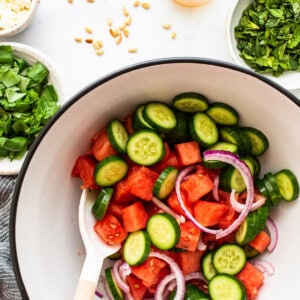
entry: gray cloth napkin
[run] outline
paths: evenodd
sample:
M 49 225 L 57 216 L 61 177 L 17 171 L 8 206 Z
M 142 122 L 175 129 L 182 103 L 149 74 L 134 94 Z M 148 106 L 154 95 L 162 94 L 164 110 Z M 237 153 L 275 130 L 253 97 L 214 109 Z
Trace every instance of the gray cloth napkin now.
M 19 290 L 16 283 L 11 261 L 9 245 L 9 221 L 11 204 L 13 191 L 16 181 L 16 176 L 0 176 L 0 300 L 15 300 L 22 299 L 20 295 Z

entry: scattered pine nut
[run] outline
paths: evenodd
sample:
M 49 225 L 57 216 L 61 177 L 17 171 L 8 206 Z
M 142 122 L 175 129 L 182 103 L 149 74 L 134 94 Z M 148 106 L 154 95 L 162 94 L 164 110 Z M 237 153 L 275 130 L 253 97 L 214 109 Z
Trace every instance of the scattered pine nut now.
M 137 1 L 134 1 L 133 5 L 134 7 L 138 7 L 140 5 L 140 1 L 139 0 L 135 0 Z
M 128 25 L 130 25 L 132 23 L 132 19 L 129 15 L 125 20 L 125 24 Z
M 128 51 L 130 53 L 137 53 L 137 48 L 129 48 Z
M 74 41 L 80 43 L 82 42 L 82 38 L 78 37 L 76 37 L 75 36 Z
M 93 39 L 92 38 L 88 38 L 84 40 L 86 41 L 84 42 L 91 44 L 93 43 Z
M 71 4 L 73 3 L 73 0 L 67 0 L 68 3 Z
M 110 16 L 107 20 L 107 23 L 109 27 L 111 27 L 113 23 L 113 21 L 111 17 Z
M 150 3 L 146 2 L 142 2 L 141 7 L 142 5 L 142 8 L 146 9 L 150 9 Z
M 118 35 L 115 40 L 116 44 L 120 44 L 122 41 L 122 35 Z
M 117 38 L 117 34 L 114 29 L 110 28 L 109 31 L 109 32 L 111 35 L 111 36 L 115 38 L 116 36 Z
M 123 31 L 125 37 L 128 38 L 129 36 L 129 32 L 127 28 L 124 28 Z
M 167 23 L 168 24 L 163 24 L 163 28 L 167 30 L 171 28 L 171 24 Z
M 171 38 L 174 39 L 178 36 L 177 35 L 176 32 L 172 32 L 171 34 Z
M 130 16 L 129 15 L 129 13 L 126 7 L 123 7 L 122 10 L 123 15 L 126 17 Z
M 101 41 L 97 40 L 99 41 L 94 41 L 93 44 L 94 49 L 97 50 L 98 50 L 103 47 L 103 45 L 102 41 Z
M 89 27 L 85 27 L 85 29 L 86 33 L 91 34 L 93 33 L 92 29 Z
M 94 0 L 85 0 L 89 3 L 94 3 L 96 1 Z
M 96 50 L 96 55 L 100 56 L 104 54 L 104 51 L 101 47 L 101 49 Z

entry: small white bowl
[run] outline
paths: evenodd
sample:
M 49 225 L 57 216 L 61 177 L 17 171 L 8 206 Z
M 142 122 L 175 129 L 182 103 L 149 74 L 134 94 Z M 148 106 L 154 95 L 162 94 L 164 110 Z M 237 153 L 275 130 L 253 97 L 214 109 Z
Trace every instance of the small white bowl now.
M 29 0 L 25 1 L 15 0 L 16 1 L 11 1 L 7 4 L 11 6 L 11 3 L 16 2 L 20 6 L 22 2 L 27 2 L 23 5 L 30 3 L 29 7 L 22 11 L 14 12 L 9 7 L 5 8 L 6 1 L 0 4 L 0 37 L 6 37 L 15 35 L 21 32 L 27 28 L 31 23 L 35 14 L 37 8 L 38 2 L 37 0 Z
M 64 100 L 64 95 L 61 78 L 57 69 L 53 62 L 46 56 L 42 53 L 34 48 L 20 43 L 6 42 L 1 42 L 0 45 L 9 45 L 13 48 L 13 53 L 18 57 L 25 59 L 28 63 L 32 64 L 38 61 L 42 63 L 49 71 L 48 82 L 54 86 L 58 96 L 58 101 L 61 105 Z M 20 170 L 26 155 L 26 153 L 21 160 L 12 160 L 12 161 L 7 158 L 0 158 L 0 175 L 13 175 L 18 174 L 19 170 Z
M 231 4 L 230 4 L 226 19 L 226 36 L 228 49 L 233 60 L 237 64 L 247 68 L 251 68 L 246 63 L 240 56 L 237 48 L 237 44 L 234 33 L 234 29 L 238 24 L 243 12 L 246 8 L 254 0 L 231 0 Z M 271 75 L 264 74 L 262 75 L 274 81 L 289 90 L 295 90 L 300 89 L 300 72 L 294 71 L 289 71 L 284 73 L 279 77 L 275 77 Z

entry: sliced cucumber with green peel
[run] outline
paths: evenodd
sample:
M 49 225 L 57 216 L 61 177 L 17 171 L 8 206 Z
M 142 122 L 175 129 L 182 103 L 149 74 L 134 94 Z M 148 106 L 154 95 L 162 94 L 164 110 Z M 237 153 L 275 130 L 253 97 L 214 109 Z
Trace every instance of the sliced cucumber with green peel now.
M 187 92 L 176 95 L 173 99 L 173 106 L 178 110 L 189 113 L 203 112 L 204 111 L 209 107 L 209 101 L 207 97 L 201 94 L 194 92 Z
M 259 256 L 261 253 L 257 250 L 252 247 L 248 244 L 243 247 L 243 248 L 246 254 L 247 258 L 251 259 L 252 258 Z
M 125 261 L 130 265 L 138 265 L 142 263 L 148 258 L 150 251 L 150 246 L 151 244 L 149 236 L 147 232 L 143 230 L 138 230 L 140 231 L 136 231 L 129 234 L 125 241 L 123 251 L 123 255 L 124 261 Z
M 232 275 L 236 275 L 237 274 L 242 270 L 246 263 L 246 255 L 243 249 L 243 248 L 236 244 L 224 244 L 214 251 L 212 258 L 212 263 L 218 274 L 219 273 L 223 273 Z
M 202 273 L 206 280 L 208 280 L 208 281 L 217 274 L 217 272 L 213 265 L 212 261 L 213 251 L 209 251 L 211 252 L 207 252 L 202 258 L 201 263 L 201 269 Z
M 126 147 L 128 139 L 129 136 L 126 128 L 122 122 L 116 119 L 111 121 L 107 125 L 106 129 L 108 136 L 109 139 L 114 149 L 119 153 L 126 153 Z
M 201 290 L 195 285 L 190 283 L 186 284 L 186 289 L 184 297 L 184 300 L 210 300 L 210 297 Z M 168 300 L 172 300 L 175 298 L 176 294 L 176 288 L 175 290 L 171 292 L 172 293 L 168 296 Z
M 173 166 L 169 166 L 161 172 L 154 185 L 153 190 L 153 195 L 159 199 L 166 199 L 174 189 L 177 176 L 179 172 L 179 170 Z
M 154 215 L 153 215 L 148 219 L 147 226 L 147 231 L 149 235 L 151 241 L 153 245 L 159 249 L 164 250 L 168 250 L 174 247 L 178 243 L 180 236 L 180 229 L 179 225 L 174 217 L 169 214 L 165 213 L 159 213 Z
M 94 204 L 92 207 L 92 212 L 97 220 L 102 220 L 105 215 L 111 199 L 114 191 L 113 188 L 109 187 L 105 188 L 103 188 L 98 195 Z
M 125 299 L 124 295 L 122 291 L 117 284 L 113 275 L 112 267 L 108 267 L 110 268 L 106 268 L 104 272 L 106 281 L 109 288 L 112 296 L 114 300 L 121 300 Z
M 153 129 L 153 127 L 148 123 L 146 121 L 143 116 L 143 111 L 145 107 L 145 104 L 141 104 L 143 105 L 139 105 L 135 110 L 133 114 L 132 123 L 134 130 L 136 131 L 140 129 Z
M 208 148 L 208 150 L 223 150 L 228 151 L 232 153 L 237 153 L 238 151 L 238 146 L 235 144 L 227 142 L 217 142 L 217 143 Z M 210 160 L 210 161 L 203 160 L 203 163 L 205 167 L 213 169 L 216 169 L 225 167 L 227 164 L 223 162 L 219 161 Z
M 265 134 L 261 131 L 255 128 L 251 127 L 243 127 L 243 132 L 247 134 L 251 142 L 251 148 L 250 152 L 252 155 L 259 156 L 263 154 L 268 148 L 269 147 L 269 143 L 268 139 Z
M 231 275 L 225 274 L 218 274 L 212 278 L 209 282 L 208 285 L 208 289 L 211 300 L 245 300 L 246 298 L 246 293 L 244 285 L 235 277 Z
M 275 179 L 277 183 L 282 199 L 289 202 L 294 200 L 298 198 L 299 196 L 299 183 L 296 177 L 293 172 L 287 169 L 283 169 L 275 174 Z
M 275 176 L 270 172 L 267 172 L 262 179 L 262 181 L 264 185 L 265 186 L 269 197 L 274 207 L 278 206 L 282 199 L 276 180 Z
M 200 145 L 205 147 L 209 147 L 213 145 L 217 142 L 219 138 L 219 134 L 218 129 L 216 124 L 207 114 L 200 112 L 198 112 L 193 115 L 190 121 L 190 122 L 189 126 L 191 134 L 194 140 L 200 144 Z
M 126 175 L 128 171 L 128 165 L 126 161 L 120 157 L 118 156 L 110 156 L 106 158 L 105 158 L 98 163 L 95 168 L 94 173 L 94 177 L 95 181 L 99 186 L 104 187 L 108 187 L 112 186 L 116 183 L 123 179 Z
M 206 112 L 216 123 L 220 125 L 233 126 L 238 124 L 239 120 L 239 115 L 237 111 L 231 106 L 225 103 L 221 102 L 213 102 Z
M 149 102 L 144 108 L 142 114 L 145 121 L 151 126 L 159 132 L 167 132 L 176 127 L 177 121 L 174 111 L 167 105 L 163 103 L 159 102 Z
M 147 129 L 140 129 L 131 135 L 128 140 L 127 145 L 127 153 L 130 159 L 137 164 L 142 165 L 149 166 L 159 162 L 164 157 L 165 153 L 165 149 L 163 141 L 159 135 L 155 131 Z

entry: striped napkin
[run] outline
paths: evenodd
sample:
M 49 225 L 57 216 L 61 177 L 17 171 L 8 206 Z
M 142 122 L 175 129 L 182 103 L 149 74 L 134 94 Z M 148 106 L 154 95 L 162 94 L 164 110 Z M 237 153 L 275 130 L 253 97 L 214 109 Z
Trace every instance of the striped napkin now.
M 0 300 L 15 300 L 22 299 L 19 292 L 15 279 L 14 272 L 13 272 L 9 246 L 9 220 L 12 197 L 13 190 L 16 182 L 16 176 L 0 176 Z

